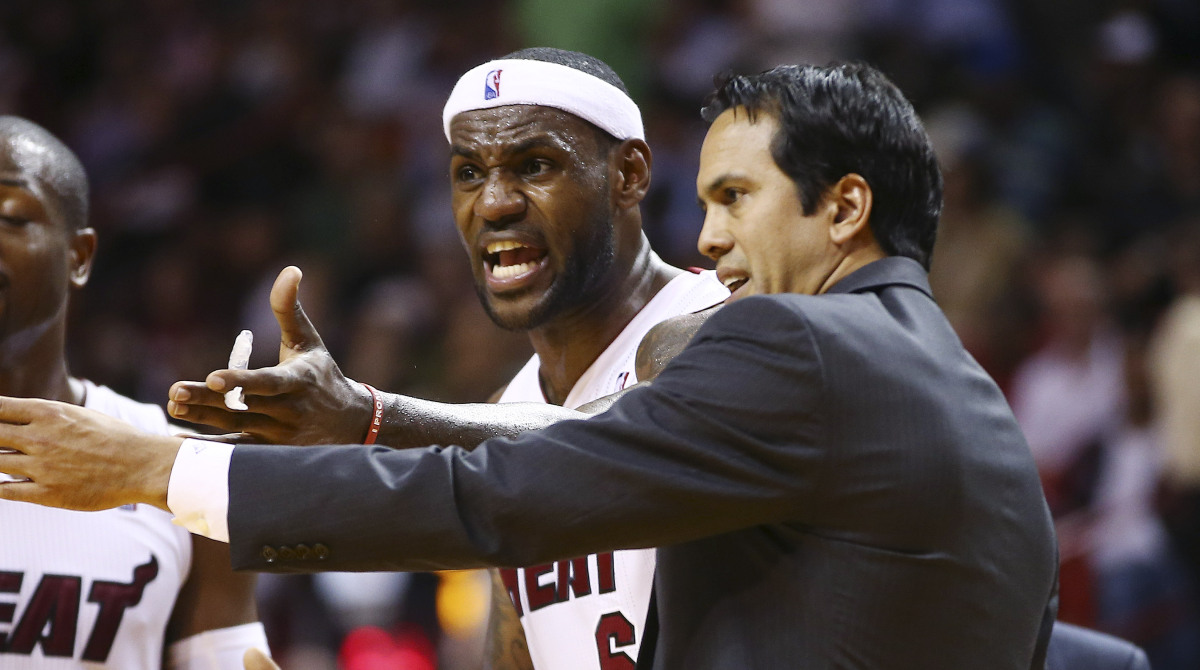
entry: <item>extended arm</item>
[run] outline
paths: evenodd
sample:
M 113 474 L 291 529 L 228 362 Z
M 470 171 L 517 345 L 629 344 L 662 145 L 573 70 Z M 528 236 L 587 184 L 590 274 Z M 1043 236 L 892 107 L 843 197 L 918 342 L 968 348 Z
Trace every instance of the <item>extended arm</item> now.
M 290 266 L 281 272 L 271 293 L 271 304 L 281 329 L 280 364 L 258 370 L 217 370 L 204 382 L 178 382 L 171 387 L 168 410 L 174 417 L 245 435 L 255 441 L 283 444 L 349 444 L 362 442 L 372 418 L 372 395 L 360 384 L 344 376 L 306 315 L 298 297 L 300 270 Z M 511 404 L 502 409 L 486 405 L 448 405 L 377 391 L 385 407 L 377 443 L 395 448 L 421 447 L 431 444 L 453 444 L 470 448 L 493 436 L 510 436 L 607 409 L 620 394 L 591 402 L 576 411 L 545 404 Z M 666 320 L 650 331 L 638 349 L 637 372 L 643 382 L 656 376 L 686 345 L 715 308 Z M 225 408 L 223 391 L 238 385 L 243 388 L 249 410 L 240 412 Z
M 320 447 L 312 449 L 248 445 L 235 448 L 228 472 L 231 550 L 235 567 L 277 571 L 422 569 L 532 564 L 613 549 L 660 546 L 778 520 L 804 520 L 824 455 L 813 413 L 802 411 L 821 402 L 822 371 L 805 322 L 797 315 L 764 299 L 746 299 L 721 310 L 654 384 L 627 394 L 609 411 L 585 421 L 562 421 L 542 430 L 489 440 L 472 452 L 437 447 L 400 451 L 377 447 Z M 126 424 L 85 409 L 52 401 L 0 398 L 0 442 L 16 452 L 0 454 L 0 471 L 30 480 L 0 484 L 0 498 L 78 509 L 100 509 L 144 501 L 165 508 L 167 483 L 182 439 L 142 434 Z M 294 547 L 324 545 L 305 562 L 283 559 L 275 548 Z
M 803 321 L 782 309 L 752 309 L 747 305 L 725 319 L 713 318 L 690 347 L 651 385 L 626 394 L 608 412 L 584 421 L 563 421 L 542 430 L 489 440 L 473 451 L 439 447 L 404 451 L 343 447 L 296 450 L 267 446 L 236 447 L 230 469 L 229 529 L 236 566 L 280 571 L 460 568 L 493 565 L 528 565 L 601 551 L 672 544 L 757 524 L 805 519 L 823 458 L 813 414 L 796 408 L 815 407 L 821 399 L 821 370 Z M 320 561 L 263 560 L 267 549 L 318 542 L 327 550 Z
M 372 420 L 372 397 L 363 385 L 344 376 L 301 306 L 298 295 L 301 272 L 290 266 L 281 272 L 271 292 L 271 306 L 281 329 L 279 365 L 255 370 L 219 370 L 210 374 L 205 382 L 176 382 L 169 392 L 168 411 L 173 417 L 241 434 L 252 441 L 296 445 L 361 443 Z M 580 418 L 584 414 L 555 406 L 535 404 L 507 406 L 504 410 L 490 405 L 448 405 L 377 391 L 384 405 L 382 426 L 376 443 L 396 448 L 418 447 L 433 444 L 455 444 L 471 447 L 491 437 L 514 435 L 568 418 Z M 241 385 L 248 411 L 232 411 L 224 406 L 223 391 Z

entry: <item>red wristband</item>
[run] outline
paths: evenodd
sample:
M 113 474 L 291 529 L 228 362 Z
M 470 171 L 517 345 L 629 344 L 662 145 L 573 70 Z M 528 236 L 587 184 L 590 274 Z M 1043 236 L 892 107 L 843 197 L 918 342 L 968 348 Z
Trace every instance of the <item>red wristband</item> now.
M 362 444 L 370 445 L 375 443 L 381 427 L 383 411 L 383 404 L 376 390 L 370 384 L 362 383 L 371 395 L 373 403 L 373 408 L 372 421 L 370 425 L 365 438 Z

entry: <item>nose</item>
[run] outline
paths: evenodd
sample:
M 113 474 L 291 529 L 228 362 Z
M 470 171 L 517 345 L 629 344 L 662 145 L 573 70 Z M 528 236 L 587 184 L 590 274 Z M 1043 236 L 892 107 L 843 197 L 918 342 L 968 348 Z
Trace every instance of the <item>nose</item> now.
M 733 246 L 733 240 L 725 226 L 721 224 L 719 216 L 710 211 L 706 216 L 697 243 L 697 248 L 699 252 L 710 259 L 717 260 L 731 250 Z
M 495 223 L 503 223 L 521 217 L 525 212 L 527 203 L 525 198 L 519 189 L 515 188 L 510 177 L 500 170 L 496 170 L 489 174 L 480 196 L 476 201 L 476 215 L 487 221 Z

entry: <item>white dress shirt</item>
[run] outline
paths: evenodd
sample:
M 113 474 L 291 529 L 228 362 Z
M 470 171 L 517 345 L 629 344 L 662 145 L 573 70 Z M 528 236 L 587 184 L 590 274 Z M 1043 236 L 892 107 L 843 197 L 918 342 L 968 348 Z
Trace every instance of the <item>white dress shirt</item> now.
M 167 501 L 168 508 L 175 516 L 174 522 L 195 534 L 228 543 L 229 539 L 227 516 L 229 499 L 228 482 L 229 468 L 234 445 L 187 438 L 182 444 L 175 459 L 168 484 Z

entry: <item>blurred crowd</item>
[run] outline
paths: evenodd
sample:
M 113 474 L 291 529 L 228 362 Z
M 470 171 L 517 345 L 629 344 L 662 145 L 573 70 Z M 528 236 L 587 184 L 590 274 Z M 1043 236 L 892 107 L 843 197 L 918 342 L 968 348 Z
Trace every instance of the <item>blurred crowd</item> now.
M 644 208 L 648 235 L 662 256 L 679 265 L 707 265 L 693 248 L 702 218 L 695 204 L 694 176 L 704 127 L 697 110 L 718 71 L 754 72 L 780 63 L 864 59 L 885 70 L 912 99 L 925 121 L 946 174 L 945 208 L 931 276 L 936 296 L 970 350 L 1004 387 L 1034 451 L 1060 531 L 1063 617 L 1143 644 L 1158 670 L 1200 667 L 1200 385 L 1200 5 L 1193 0 L 501 0 L 5 0 L 0 3 L 0 113 L 19 114 L 48 127 L 77 152 L 89 172 L 100 251 L 91 283 L 72 308 L 71 369 L 141 400 L 163 404 L 169 384 L 223 367 L 234 337 L 242 327 L 256 332 L 254 367 L 274 363 L 278 333 L 265 298 L 276 272 L 288 263 L 303 268 L 302 300 L 347 375 L 385 389 L 450 401 L 481 401 L 508 379 L 530 351 L 523 334 L 497 330 L 478 306 L 451 213 L 440 109 L 457 76 L 474 65 L 528 45 L 583 50 L 612 64 L 643 109 L 654 158 L 653 188 Z M 288 668 L 472 668 L 478 664 L 487 583 L 476 573 L 263 578 L 261 608 L 275 651 Z

